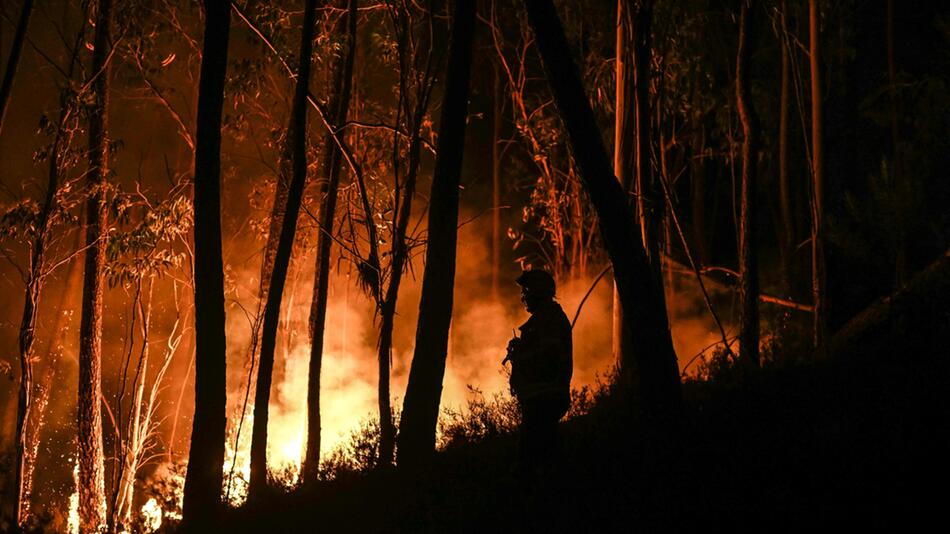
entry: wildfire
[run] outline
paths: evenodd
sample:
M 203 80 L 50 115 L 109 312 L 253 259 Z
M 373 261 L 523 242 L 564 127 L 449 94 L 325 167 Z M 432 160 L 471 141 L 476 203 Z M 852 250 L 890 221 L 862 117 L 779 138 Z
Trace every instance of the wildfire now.
M 69 504 L 67 522 L 67 531 L 71 534 L 79 534 L 79 499 L 78 488 L 79 482 L 78 478 L 79 470 L 78 458 L 74 463 L 73 476 L 74 486 L 74 490 L 69 499 Z
M 145 532 L 149 532 L 149 533 L 157 531 L 162 526 L 163 512 L 155 497 L 148 500 L 141 508 L 142 526 Z

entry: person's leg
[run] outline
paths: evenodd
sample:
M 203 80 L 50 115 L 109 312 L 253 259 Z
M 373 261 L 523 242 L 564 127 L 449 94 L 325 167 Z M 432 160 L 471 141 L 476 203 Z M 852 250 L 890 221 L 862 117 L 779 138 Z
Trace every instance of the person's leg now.
M 527 402 L 522 404 L 522 414 L 520 444 L 520 458 L 522 471 L 529 474 L 536 469 L 542 459 L 545 435 L 543 406 L 536 402 Z

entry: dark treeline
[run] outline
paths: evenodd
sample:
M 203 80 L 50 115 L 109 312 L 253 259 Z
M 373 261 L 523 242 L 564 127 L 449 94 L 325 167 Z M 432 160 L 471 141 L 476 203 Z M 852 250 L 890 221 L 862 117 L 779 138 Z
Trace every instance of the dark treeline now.
M 289 483 L 319 496 L 354 470 L 402 476 L 440 462 L 444 386 L 464 255 L 458 240 L 468 212 L 490 215 L 490 256 L 484 259 L 483 294 L 505 303 L 502 283 L 523 268 L 545 269 L 562 284 L 614 284 L 613 308 L 601 335 L 613 340 L 612 399 L 602 403 L 663 443 L 675 442 L 696 407 L 690 393 L 721 380 L 750 384 L 777 366 L 842 359 L 896 315 L 924 307 L 943 318 L 947 307 L 926 297 L 928 287 L 942 295 L 950 228 L 950 145 L 950 7 L 938 2 L 787 0 L 584 1 L 562 0 L 243 2 L 21 0 L 4 7 L 0 98 L 3 276 L 18 293 L 7 297 L 2 339 L 18 349 L 0 359 L 2 406 L 3 530 L 65 529 L 67 495 L 78 489 L 71 519 L 80 531 L 153 531 L 161 525 L 203 532 L 247 497 L 245 513 L 269 509 Z M 344 273 L 371 306 L 377 413 L 349 452 L 326 455 L 321 388 L 336 277 Z M 297 473 L 288 484 L 268 461 L 277 444 L 269 434 L 275 369 L 301 341 L 307 346 L 306 426 Z M 719 342 L 694 357 L 674 349 L 675 311 L 694 301 Z M 41 450 L 60 452 L 77 466 L 69 491 L 48 503 L 35 492 Z M 44 430 L 53 377 L 67 374 L 59 356 L 77 348 L 66 430 Z M 404 400 L 394 406 L 394 356 L 405 328 L 414 333 Z M 299 277 L 312 281 L 303 329 L 290 319 Z M 422 282 L 418 324 L 406 325 L 399 311 L 417 277 Z M 77 331 L 43 322 L 75 310 Z M 670 447 L 660 465 L 675 465 L 679 447 Z M 366 513 L 386 514 L 384 503 L 371 502 Z M 247 472 L 237 463 L 249 444 Z M 502 404 L 481 415 L 502 418 Z

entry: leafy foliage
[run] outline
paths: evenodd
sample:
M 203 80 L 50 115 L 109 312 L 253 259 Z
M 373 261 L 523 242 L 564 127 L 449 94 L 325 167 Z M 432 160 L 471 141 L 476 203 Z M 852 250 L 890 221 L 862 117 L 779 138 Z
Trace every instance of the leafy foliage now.
M 106 274 L 111 287 L 131 284 L 145 277 L 156 275 L 160 276 L 168 270 L 179 266 L 184 258 L 184 252 L 174 252 L 169 246 L 187 234 L 193 223 L 191 202 L 182 194 L 152 206 L 142 202 L 141 206 L 145 210 L 140 222 L 125 232 L 114 230 L 108 234 Z M 132 206 L 122 206 L 119 211 L 125 214 Z

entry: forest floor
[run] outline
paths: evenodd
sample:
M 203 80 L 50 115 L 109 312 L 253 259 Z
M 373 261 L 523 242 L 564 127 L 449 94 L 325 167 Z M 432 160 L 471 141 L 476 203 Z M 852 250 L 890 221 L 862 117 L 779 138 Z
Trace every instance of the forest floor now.
M 818 526 L 909 530 L 929 516 L 944 520 L 950 459 L 950 312 L 946 295 L 939 295 L 927 313 L 871 333 L 860 346 L 856 340 L 847 355 L 770 367 L 743 379 L 685 383 L 685 422 L 674 431 L 660 432 L 637 420 L 619 394 L 606 396 L 586 415 L 562 423 L 563 461 L 551 472 L 528 481 L 517 475 L 517 436 L 503 436 L 443 451 L 423 474 L 392 470 L 338 480 L 308 491 L 298 490 L 231 513 L 226 520 L 228 531 L 281 532 L 513 532 L 722 530 L 785 531 Z

